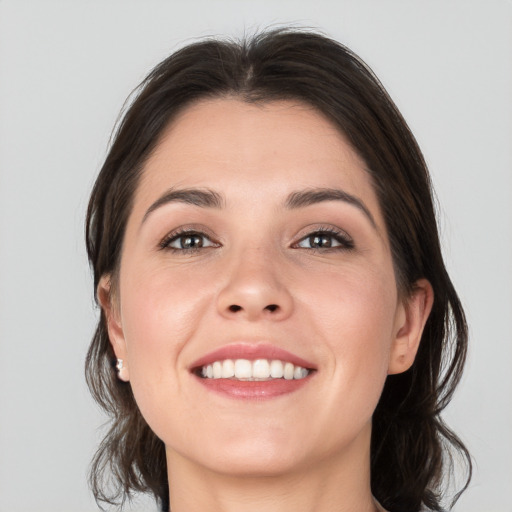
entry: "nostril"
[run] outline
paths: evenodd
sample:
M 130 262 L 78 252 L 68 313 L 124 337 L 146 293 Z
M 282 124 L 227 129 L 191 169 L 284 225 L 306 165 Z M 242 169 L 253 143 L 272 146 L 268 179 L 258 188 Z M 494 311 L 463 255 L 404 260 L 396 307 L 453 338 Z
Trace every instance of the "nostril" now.
M 276 304 L 269 304 L 263 309 L 269 311 L 273 313 L 279 310 L 280 306 Z M 228 311 L 235 313 L 240 311 L 244 309 L 244 308 L 238 305 L 234 304 L 233 304 L 228 307 Z

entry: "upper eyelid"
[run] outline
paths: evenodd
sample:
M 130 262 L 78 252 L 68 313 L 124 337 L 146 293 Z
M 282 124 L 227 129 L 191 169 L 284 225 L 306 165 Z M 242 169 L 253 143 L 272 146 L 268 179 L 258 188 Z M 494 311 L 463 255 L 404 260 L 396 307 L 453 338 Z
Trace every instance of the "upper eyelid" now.
M 203 225 L 191 224 L 187 225 L 180 226 L 167 232 L 163 238 L 162 236 L 162 240 L 166 239 L 170 239 L 176 236 L 184 235 L 189 234 L 196 234 L 205 236 L 212 239 L 220 239 L 212 230 Z
M 337 235 L 348 240 L 353 241 L 353 237 L 346 231 L 340 228 L 333 226 L 319 225 L 313 226 L 309 226 L 299 231 L 299 234 L 296 235 L 297 240 L 301 240 L 306 237 L 319 233 L 323 233 L 328 234 L 333 236 Z
M 190 227 L 183 227 L 177 228 L 171 231 L 164 236 L 158 243 L 159 248 L 163 249 L 168 248 L 168 245 L 174 240 L 182 236 L 190 235 L 194 235 L 203 236 L 215 245 L 219 245 L 220 243 L 216 237 L 211 234 L 203 226 L 202 228 L 189 226 Z
M 322 226 L 311 229 L 296 238 L 296 240 L 292 243 L 291 247 L 295 249 L 304 249 L 310 251 L 321 251 L 321 252 L 344 249 L 347 250 L 352 250 L 355 248 L 355 244 L 354 240 L 346 231 L 334 226 Z M 309 237 L 310 237 L 316 234 L 321 234 L 329 236 L 336 239 L 341 244 L 339 247 L 321 248 L 307 248 L 299 247 L 299 244 Z

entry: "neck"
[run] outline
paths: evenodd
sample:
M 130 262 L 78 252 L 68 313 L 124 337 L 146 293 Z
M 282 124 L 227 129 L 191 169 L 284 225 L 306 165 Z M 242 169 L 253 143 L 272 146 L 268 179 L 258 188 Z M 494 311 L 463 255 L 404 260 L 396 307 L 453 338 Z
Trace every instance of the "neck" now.
M 167 454 L 171 510 L 173 512 L 250 512 L 256 510 L 271 512 L 376 512 L 382 510 L 371 496 L 370 482 L 369 449 L 361 451 L 359 446 L 352 453 L 348 454 L 341 460 L 337 458 L 325 458 L 305 468 L 276 475 L 232 475 L 211 470 L 195 463 L 168 449 Z

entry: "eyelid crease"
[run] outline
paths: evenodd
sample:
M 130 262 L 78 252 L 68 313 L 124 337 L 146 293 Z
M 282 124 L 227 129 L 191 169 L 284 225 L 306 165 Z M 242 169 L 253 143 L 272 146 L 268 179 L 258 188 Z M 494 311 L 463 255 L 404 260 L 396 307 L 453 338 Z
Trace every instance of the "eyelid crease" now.
M 344 237 L 345 239 L 353 241 L 352 237 L 348 233 L 348 232 L 336 226 L 329 224 L 321 225 L 323 224 L 311 224 L 303 228 L 299 232 L 298 237 L 303 238 L 318 233 L 325 233 L 333 235 L 338 235 Z

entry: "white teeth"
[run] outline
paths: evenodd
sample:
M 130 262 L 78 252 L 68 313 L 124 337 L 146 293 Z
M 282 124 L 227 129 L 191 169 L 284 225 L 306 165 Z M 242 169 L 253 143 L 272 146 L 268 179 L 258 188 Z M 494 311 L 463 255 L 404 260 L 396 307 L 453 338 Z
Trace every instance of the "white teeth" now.
M 294 369 L 293 379 L 301 379 L 307 376 L 307 370 L 304 368 L 296 366 Z
M 253 362 L 252 367 L 252 377 L 255 378 L 268 379 L 270 376 L 270 366 L 269 362 L 265 359 L 258 359 Z
M 247 379 L 252 377 L 252 366 L 251 361 L 243 359 L 236 360 L 234 365 L 235 377 L 239 379 Z
M 305 368 L 293 365 L 293 363 L 276 360 L 259 359 L 252 361 L 245 359 L 240 359 L 234 360 L 228 359 L 221 361 L 216 361 L 211 364 L 202 367 L 201 374 L 204 378 L 214 379 L 218 379 L 222 378 L 227 379 L 233 378 L 243 380 L 264 380 L 285 378 L 285 380 L 302 379 L 308 376 L 310 372 Z
M 219 361 L 215 361 L 212 366 L 213 372 L 213 378 L 217 379 L 222 377 L 222 363 Z
M 222 378 L 229 378 L 234 377 L 235 374 L 234 363 L 232 360 L 228 359 L 229 360 L 224 360 L 222 364 Z
M 284 379 L 287 380 L 292 380 L 294 377 L 294 366 L 292 363 L 288 362 L 286 362 L 284 366 Z
M 270 374 L 272 378 L 282 378 L 284 374 L 284 369 L 283 364 L 281 361 L 277 360 L 272 360 L 270 364 Z

